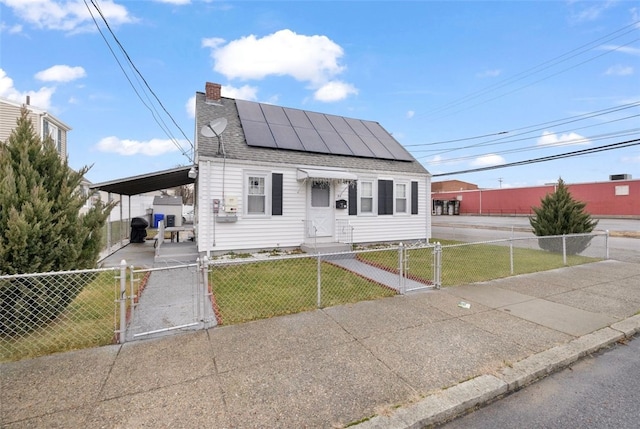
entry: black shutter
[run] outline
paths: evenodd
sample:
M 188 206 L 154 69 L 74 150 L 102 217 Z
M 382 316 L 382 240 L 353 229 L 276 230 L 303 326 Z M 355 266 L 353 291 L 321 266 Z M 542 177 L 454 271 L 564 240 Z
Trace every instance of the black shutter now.
M 378 180 L 378 215 L 389 215 L 393 214 L 393 180 Z
M 358 199 L 357 192 L 357 181 L 353 181 L 349 184 L 348 191 L 348 215 L 357 215 L 357 203 Z
M 279 173 L 272 173 L 272 215 L 283 215 L 283 174 Z
M 418 182 L 412 180 L 411 185 L 411 214 L 414 215 L 418 214 Z

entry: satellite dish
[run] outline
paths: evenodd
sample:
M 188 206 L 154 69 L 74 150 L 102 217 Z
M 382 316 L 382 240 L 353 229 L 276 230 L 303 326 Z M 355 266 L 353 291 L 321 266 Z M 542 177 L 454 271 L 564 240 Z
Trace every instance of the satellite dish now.
M 206 137 L 219 137 L 225 129 L 227 125 L 227 119 L 223 117 L 212 121 L 201 129 L 201 134 Z

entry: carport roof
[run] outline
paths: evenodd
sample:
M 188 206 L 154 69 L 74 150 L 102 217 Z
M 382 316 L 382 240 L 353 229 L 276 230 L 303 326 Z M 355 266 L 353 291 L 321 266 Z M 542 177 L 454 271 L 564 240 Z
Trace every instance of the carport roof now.
M 157 172 L 99 183 L 93 184 L 89 186 L 90 189 L 113 193 L 121 195 L 136 195 L 154 191 L 167 189 L 193 183 L 195 182 L 195 178 L 190 178 L 188 172 L 194 166 L 186 166 Z

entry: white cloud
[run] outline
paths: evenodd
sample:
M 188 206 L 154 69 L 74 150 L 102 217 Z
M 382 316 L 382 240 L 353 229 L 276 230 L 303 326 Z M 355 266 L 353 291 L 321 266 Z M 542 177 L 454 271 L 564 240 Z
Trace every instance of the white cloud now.
M 30 98 L 30 104 L 39 108 L 46 110 L 50 109 L 52 96 L 55 92 L 55 88 L 51 87 L 43 87 L 36 91 L 20 91 L 15 88 L 13 80 L 8 76 L 4 70 L 0 68 L 0 97 L 20 103 L 25 103 L 28 95 Z
M 622 157 L 621 160 L 624 163 L 634 163 L 640 164 L 640 154 L 636 154 L 638 155 L 626 156 Z
M 498 69 L 494 69 L 490 70 L 486 70 L 482 72 L 477 74 L 478 77 L 483 78 L 488 78 L 497 77 L 501 75 L 502 74 L 502 70 Z
M 191 97 L 190 97 L 186 103 L 185 106 L 187 113 L 190 118 L 195 118 L 195 113 L 196 97 L 195 95 Z
M 15 24 L 10 27 L 5 24 L 4 22 L 0 22 L 0 33 L 5 32 L 9 33 L 10 34 L 18 34 L 22 32 L 23 27 L 19 24 Z
M 154 0 L 159 3 L 163 3 L 175 5 L 187 5 L 191 3 L 191 0 Z
M 610 67 L 606 70 L 605 74 L 607 75 L 622 76 L 626 76 L 631 75 L 634 73 L 634 69 L 632 66 L 628 66 L 617 65 Z
M 603 45 L 598 48 L 601 50 L 614 50 L 617 52 L 623 53 L 635 56 L 640 56 L 640 49 L 629 46 L 607 45 Z
M 409 119 L 413 118 L 415 116 L 415 112 L 416 111 L 411 110 L 407 111 L 406 116 Z
M 600 18 L 605 11 L 614 6 L 617 0 L 608 0 L 601 2 L 571 2 L 571 6 L 575 5 L 575 11 L 573 11 L 572 16 L 573 20 L 577 22 L 585 22 L 594 21 Z
M 53 82 L 68 82 L 87 76 L 84 68 L 78 66 L 74 67 L 63 65 L 56 65 L 35 74 L 35 78 L 42 81 Z
M 484 167 L 488 166 L 501 165 L 506 163 L 506 160 L 502 156 L 495 154 L 488 154 L 479 157 L 472 161 L 469 165 L 476 167 Z
M 556 146 L 579 145 L 586 145 L 590 144 L 590 140 L 574 132 L 562 134 L 559 135 L 555 133 L 548 131 L 543 131 L 542 135 L 537 141 L 537 146 Z
M 286 28 L 261 38 L 251 35 L 228 42 L 220 38 L 202 39 L 202 46 L 211 49 L 211 55 L 214 61 L 214 70 L 229 79 L 250 80 L 261 80 L 270 76 L 289 76 L 301 82 L 306 82 L 315 92 L 314 97 L 321 101 L 336 101 L 357 93 L 357 89 L 351 84 L 334 79 L 345 71 L 345 67 L 339 63 L 344 54 L 343 48 L 324 35 L 307 36 L 298 34 Z
M 23 20 L 34 25 L 39 28 L 69 32 L 77 32 L 96 31 L 95 25 L 83 0 L 72 0 L 65 2 L 60 2 L 52 0 L 3 0 L 1 1 Z M 102 14 L 112 27 L 122 24 L 136 22 L 135 18 L 131 16 L 124 6 L 117 4 L 112 0 L 100 0 L 99 5 Z M 93 15 L 98 17 L 98 12 L 91 6 Z
M 343 100 L 352 94 L 357 95 L 358 91 L 353 85 L 339 81 L 333 81 L 327 83 L 318 89 L 314 94 L 314 98 L 319 101 L 326 102 L 331 102 Z
M 233 98 L 250 101 L 254 101 L 257 100 L 257 94 L 258 88 L 253 86 L 247 85 L 237 88 L 230 85 L 223 85 L 221 89 L 221 95 L 225 97 Z
M 153 156 L 159 156 L 167 153 L 179 151 L 178 147 L 174 144 L 172 140 L 166 139 L 153 139 L 148 141 L 122 140 L 114 136 L 110 136 L 100 140 L 96 146 L 97 150 L 102 152 L 113 153 L 126 156 L 140 155 Z M 183 147 L 188 147 L 189 143 L 185 140 L 178 142 Z

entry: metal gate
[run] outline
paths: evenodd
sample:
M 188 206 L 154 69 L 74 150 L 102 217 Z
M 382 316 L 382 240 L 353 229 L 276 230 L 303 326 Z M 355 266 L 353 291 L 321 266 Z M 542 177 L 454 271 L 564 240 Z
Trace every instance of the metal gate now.
M 412 292 L 426 289 L 439 288 L 441 285 L 440 272 L 440 257 L 441 253 L 439 244 L 433 244 L 421 242 L 417 242 L 413 244 L 401 246 L 400 267 L 402 286 L 402 293 Z
M 145 269 L 129 269 L 129 285 L 127 293 L 126 332 L 121 332 L 120 338 L 129 341 L 167 335 L 174 332 L 203 329 L 216 325 L 216 320 L 212 305 L 208 284 L 208 267 L 206 263 L 193 264 L 159 268 Z

